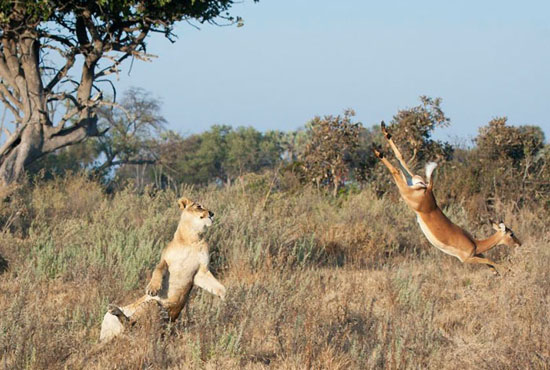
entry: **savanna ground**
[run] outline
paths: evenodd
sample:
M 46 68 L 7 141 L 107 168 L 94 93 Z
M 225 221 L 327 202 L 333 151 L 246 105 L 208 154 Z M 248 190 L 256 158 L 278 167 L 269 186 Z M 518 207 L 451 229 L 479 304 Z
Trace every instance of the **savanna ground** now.
M 131 188 L 107 195 L 99 184 L 77 176 L 26 186 L 2 203 L 0 237 L 1 273 L 0 278 L 0 367 L 7 369 L 85 368 L 90 369 L 124 368 L 157 369 L 171 368 L 242 369 L 280 368 L 284 369 L 415 368 L 461 369 L 550 368 L 550 238 L 548 213 L 535 207 L 518 207 L 509 201 L 494 199 L 491 212 L 506 223 L 524 243 L 517 250 L 500 246 L 487 255 L 512 270 L 496 278 L 485 265 L 466 265 L 430 246 L 420 231 L 413 214 L 397 196 L 397 190 L 381 195 L 368 187 L 333 198 L 307 187 L 291 192 L 274 191 L 270 186 L 270 176 L 254 176 L 228 187 L 135 192 Z M 108 303 L 125 304 L 141 295 L 163 247 L 170 240 L 179 220 L 176 199 L 182 194 L 198 200 L 217 214 L 215 223 L 206 234 L 212 251 L 211 269 L 229 291 L 224 302 L 203 291 L 194 289 L 188 306 L 178 321 L 160 335 L 154 328 L 136 329 L 104 346 L 97 343 L 101 321 Z M 471 200 L 463 199 L 441 205 L 451 219 L 481 238 L 493 232 Z

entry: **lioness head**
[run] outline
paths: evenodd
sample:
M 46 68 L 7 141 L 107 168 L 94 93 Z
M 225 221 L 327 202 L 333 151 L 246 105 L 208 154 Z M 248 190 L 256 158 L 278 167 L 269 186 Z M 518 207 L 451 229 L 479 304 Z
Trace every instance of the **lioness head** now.
M 208 210 L 198 203 L 192 201 L 185 197 L 183 197 L 178 200 L 178 204 L 182 212 L 180 219 L 180 223 L 185 223 L 187 227 L 191 229 L 196 232 L 201 232 L 207 227 L 212 226 L 214 213 Z

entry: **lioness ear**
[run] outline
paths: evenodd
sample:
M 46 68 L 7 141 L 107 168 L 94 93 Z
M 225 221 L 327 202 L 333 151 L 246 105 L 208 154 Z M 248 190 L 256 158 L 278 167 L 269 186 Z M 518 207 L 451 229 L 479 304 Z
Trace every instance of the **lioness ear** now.
M 178 199 L 178 204 L 180 209 L 183 210 L 192 203 L 188 198 L 184 197 Z

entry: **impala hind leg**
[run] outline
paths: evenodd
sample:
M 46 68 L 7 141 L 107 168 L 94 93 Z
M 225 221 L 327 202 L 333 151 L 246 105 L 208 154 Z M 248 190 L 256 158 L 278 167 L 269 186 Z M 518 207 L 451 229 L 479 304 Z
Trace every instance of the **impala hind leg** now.
M 480 264 L 484 264 L 490 267 L 495 275 L 500 275 L 499 269 L 501 269 L 501 266 L 489 259 L 480 254 L 467 258 L 469 259 L 464 260 L 465 263 Z

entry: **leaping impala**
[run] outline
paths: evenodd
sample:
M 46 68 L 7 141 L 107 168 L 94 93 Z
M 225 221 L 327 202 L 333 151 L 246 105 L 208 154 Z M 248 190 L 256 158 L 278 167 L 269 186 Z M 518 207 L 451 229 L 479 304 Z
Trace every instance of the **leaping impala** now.
M 402 197 L 409 206 L 416 214 L 418 222 L 422 231 L 430 243 L 445 253 L 456 257 L 465 263 L 476 263 L 485 264 L 492 268 L 495 274 L 498 274 L 497 264 L 481 254 L 500 244 L 511 246 L 520 246 L 521 244 L 512 231 L 501 222 L 497 224 L 491 221 L 492 225 L 496 232 L 486 239 L 480 240 L 475 239 L 466 231 L 449 220 L 437 205 L 433 192 L 433 179 L 432 175 L 437 165 L 434 161 L 426 164 L 426 182 L 421 176 L 413 175 L 400 152 L 394 143 L 391 135 L 386 128 L 383 121 L 381 127 L 383 133 L 398 161 L 400 171 L 396 169 L 388 159 L 376 148 L 372 149 L 376 155 L 390 171 Z

